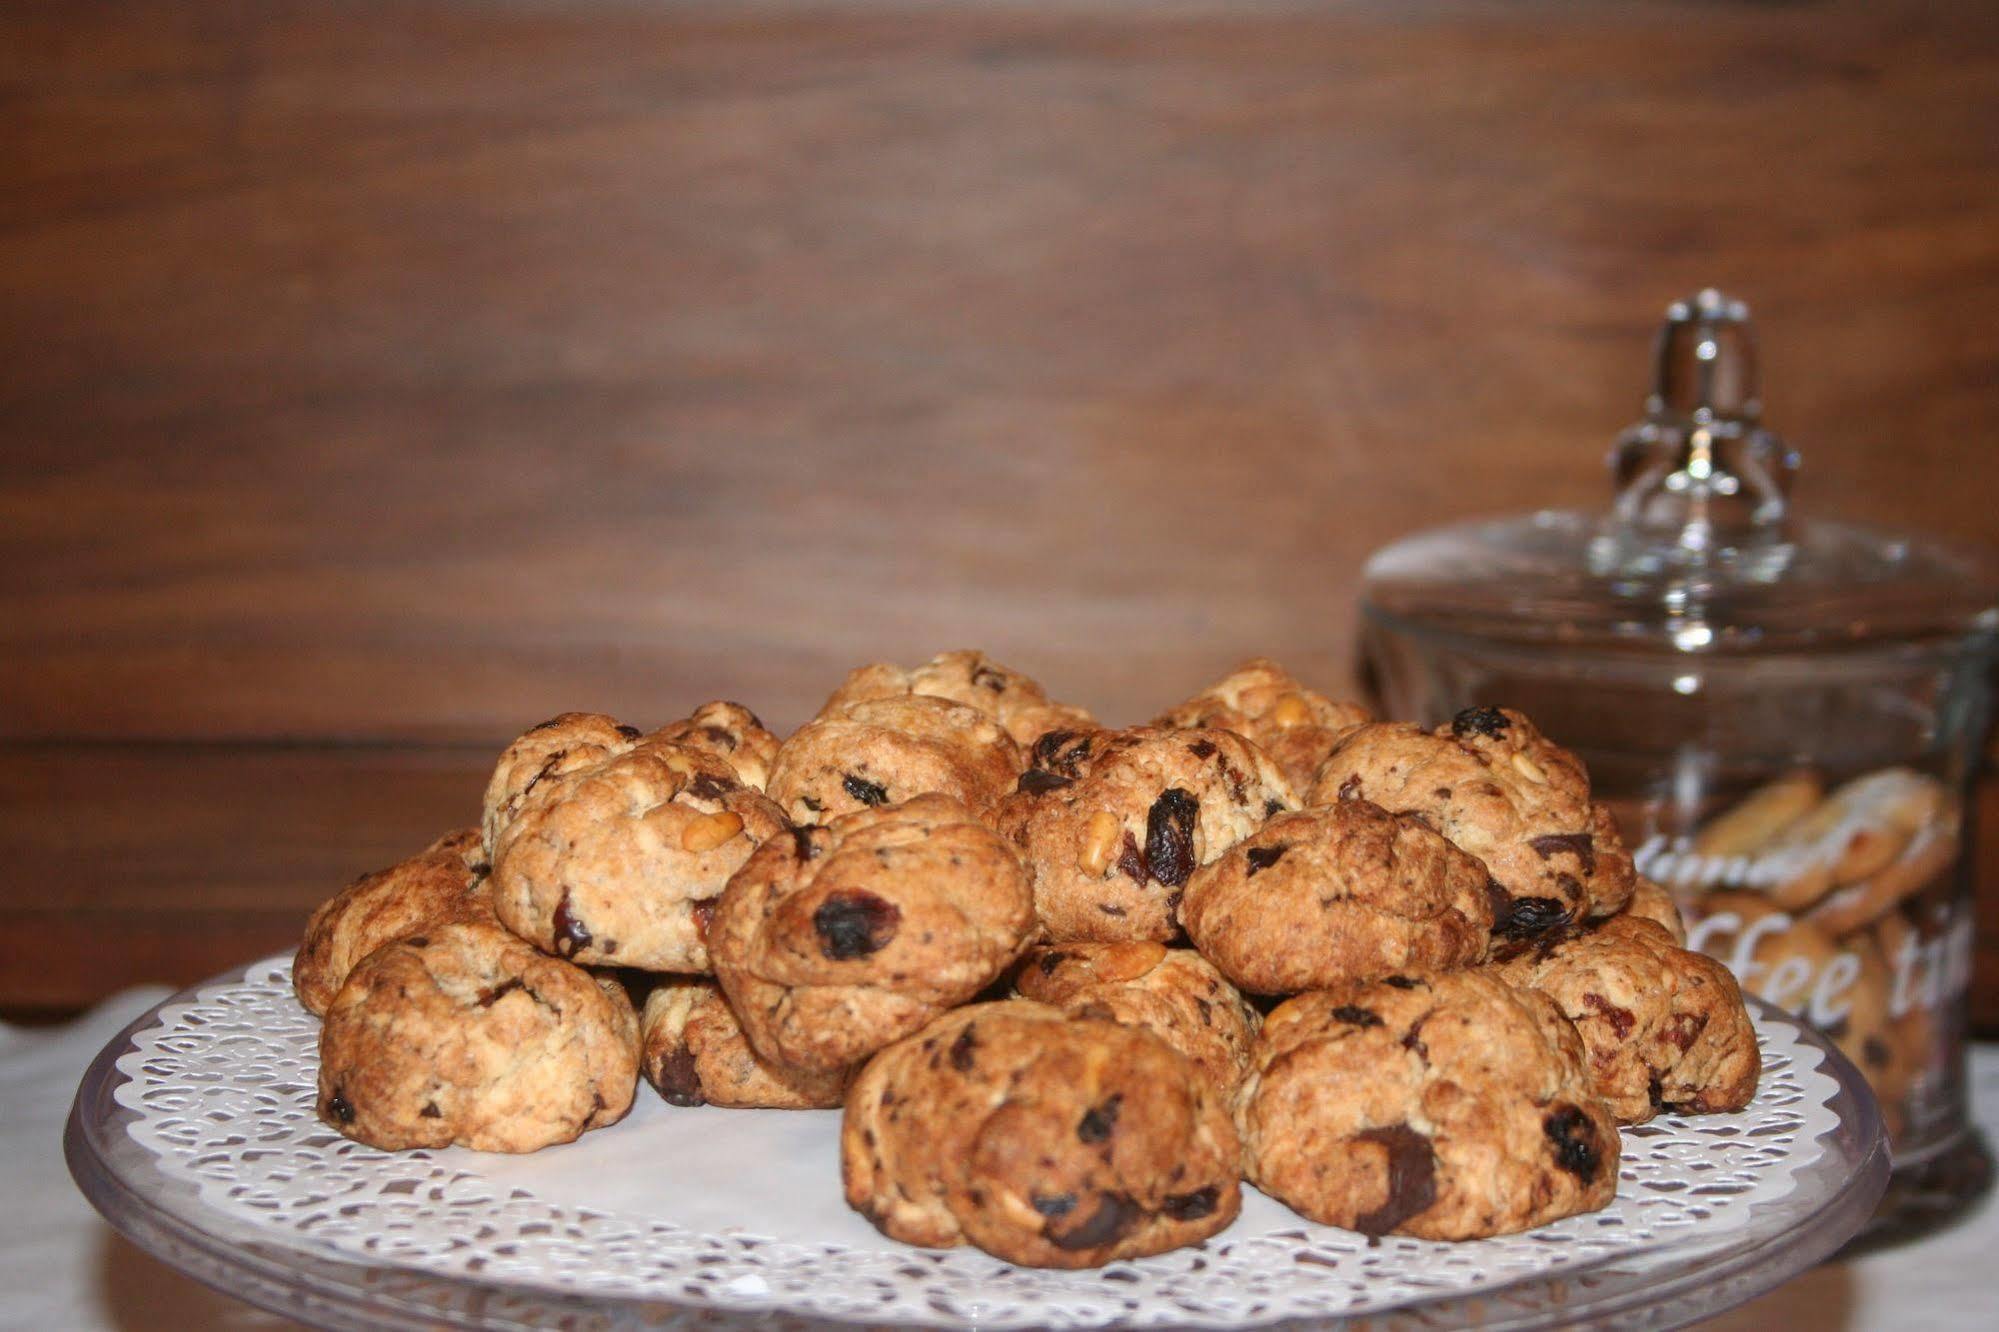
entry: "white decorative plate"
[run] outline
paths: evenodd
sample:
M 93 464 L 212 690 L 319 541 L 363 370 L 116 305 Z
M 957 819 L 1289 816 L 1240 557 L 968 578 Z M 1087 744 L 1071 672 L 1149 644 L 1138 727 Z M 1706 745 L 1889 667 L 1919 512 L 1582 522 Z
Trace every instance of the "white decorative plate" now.
M 1627 1131 L 1619 1197 L 1609 1209 L 1520 1235 L 1460 1244 L 1366 1237 L 1310 1223 L 1248 1188 L 1241 1218 L 1206 1245 L 1084 1273 L 1017 1269 L 970 1249 L 926 1252 L 888 1241 L 842 1204 L 837 1159 L 838 1112 L 761 1112 L 670 1108 L 645 1087 L 625 1122 L 522 1158 L 456 1150 L 386 1154 L 339 1138 L 313 1116 L 317 1023 L 292 998 L 288 959 L 271 959 L 167 1001 L 108 1047 L 81 1088 L 67 1144 L 78 1182 L 114 1223 L 170 1261 L 261 1304 L 331 1326 L 797 1326 L 817 1320 L 961 1328 L 1244 1327 L 1294 1320 L 1423 1326 L 1477 1319 L 1493 1327 L 1543 1326 L 1617 1312 L 1623 1325 L 1664 1325 L 1745 1299 L 1829 1252 L 1863 1224 L 1887 1176 L 1878 1118 L 1857 1074 L 1813 1034 L 1772 1009 L 1755 1014 L 1765 1071 L 1755 1103 L 1741 1116 L 1665 1117 Z

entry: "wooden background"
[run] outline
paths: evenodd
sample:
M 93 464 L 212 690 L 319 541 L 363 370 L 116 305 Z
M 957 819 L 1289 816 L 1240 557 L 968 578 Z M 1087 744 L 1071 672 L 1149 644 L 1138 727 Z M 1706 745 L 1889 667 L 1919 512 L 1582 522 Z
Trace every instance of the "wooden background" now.
M 903 5 L 729 9 L 656 4 L 12 3 L 0 13 L 0 1006 L 61 1009 L 139 979 L 186 980 L 290 941 L 311 902 L 472 814 L 490 754 L 523 724 L 571 706 L 653 723 L 723 693 L 794 724 L 851 664 L 977 643 L 1115 719 L 1143 716 L 1249 650 L 1271 651 L 1329 687 L 1349 677 L 1356 570 L 1368 550 L 1413 527 L 1491 511 L 1600 501 L 1602 449 L 1640 404 L 1651 325 L 1667 299 L 1718 282 L 1756 305 L 1773 422 L 1807 447 L 1804 504 L 1965 539 L 1991 536 L 1999 353 L 1999 6 L 1963 4 Z

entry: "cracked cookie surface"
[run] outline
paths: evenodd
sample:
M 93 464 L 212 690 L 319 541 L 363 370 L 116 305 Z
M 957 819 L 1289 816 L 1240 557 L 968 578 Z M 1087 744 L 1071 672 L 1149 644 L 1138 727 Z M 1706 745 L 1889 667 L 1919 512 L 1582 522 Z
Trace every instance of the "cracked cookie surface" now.
M 397 939 L 457 921 L 494 921 L 480 829 L 466 828 L 443 836 L 417 855 L 388 868 L 360 877 L 313 912 L 294 962 L 294 988 L 304 1008 L 322 1016 L 355 965 L 377 949 Z
M 661 982 L 647 995 L 640 1020 L 643 1075 L 666 1102 L 683 1107 L 707 1104 L 731 1108 L 799 1109 L 834 1108 L 842 1104 L 849 1071 L 843 1068 L 823 1071 L 802 1069 L 766 1060 L 753 1049 L 716 983 L 705 978 L 677 977 Z
M 781 742 L 750 709 L 736 703 L 719 700 L 703 704 L 686 718 L 663 726 L 645 738 L 704 750 L 729 763 L 743 783 L 763 791 Z
M 1162 714 L 1151 724 L 1160 727 L 1229 730 L 1255 743 L 1273 758 L 1297 791 L 1306 790 L 1339 738 L 1354 727 L 1372 720 L 1369 710 L 1357 703 L 1333 700 L 1303 685 L 1282 666 L 1268 658 L 1252 658 L 1188 700 Z
M 710 922 L 710 950 L 719 979 L 756 1050 L 776 1061 L 817 1070 L 843 1067 L 925 1025 L 945 1010 L 970 999 L 1002 974 L 1020 954 L 1036 924 L 1027 870 L 1009 845 L 949 796 L 930 794 L 896 805 L 858 810 L 819 827 L 802 826 L 760 848 L 731 879 Z
M 346 1137 L 389 1150 L 457 1145 L 483 1151 L 530 1152 L 619 1120 L 632 1104 L 638 1069 L 638 1022 L 621 987 L 537 950 L 497 925 L 455 924 L 386 945 L 357 965 L 327 1011 L 321 1034 L 317 1110 L 323 1120 Z
M 1037 1267 L 1092 1267 L 1192 1244 L 1225 1228 L 1239 1210 L 1238 1144 L 1219 1091 L 1165 1043 L 1142 1028 L 1068 1015 L 1029 1000 L 1012 1000 L 961 1008 L 875 1056 L 850 1088 L 841 1133 L 842 1170 L 847 1202 L 893 1239 L 933 1248 L 969 1243 L 1006 1261 Z
M 783 743 L 772 766 L 767 792 L 795 823 L 817 825 L 858 810 L 900 803 L 926 793 L 948 794 L 982 818 L 1010 787 L 1024 767 L 1020 751 L 995 719 L 977 709 L 930 695 L 907 695 L 857 702 L 805 725 Z
M 940 654 L 922 665 L 908 670 L 884 662 L 856 668 L 829 698 L 818 715 L 822 718 L 839 715 L 849 704 L 908 695 L 937 696 L 975 708 L 998 721 L 1016 743 L 1025 749 L 1050 730 L 1095 727 L 1095 721 L 1085 709 L 1051 700 L 1038 682 L 976 650 L 964 649 Z
M 642 738 L 642 731 L 601 713 L 567 712 L 530 728 L 505 749 L 497 762 L 484 795 L 481 827 L 486 860 L 492 860 L 502 828 L 516 815 L 522 803 L 541 783 L 627 752 Z
M 1016 974 L 1015 989 L 1021 997 L 1055 1006 L 1074 1016 L 1106 1019 L 1146 1028 L 1185 1057 L 1228 1097 L 1245 1073 L 1260 1017 L 1213 964 L 1192 950 L 1149 942 L 1071 943 L 1037 948 L 1024 958 Z
M 1267 1017 L 1236 1109 L 1248 1175 L 1259 1187 L 1314 1221 L 1369 1233 L 1456 1240 L 1516 1232 L 1607 1205 L 1616 1191 L 1620 1144 L 1614 1121 L 1591 1089 L 1581 1040 L 1551 1000 L 1479 970 L 1347 985 L 1288 999 Z
M 670 972 L 707 972 L 710 965 L 705 939 L 707 917 L 731 874 L 764 842 L 789 830 L 777 806 L 739 779 L 734 769 L 711 753 L 651 740 L 616 756 L 544 780 L 528 795 L 501 833 L 491 873 L 495 908 L 502 923 L 546 951 L 570 960 Z
M 1537 990 L 1553 999 L 1579 1032 L 1588 1054 L 1592 1086 L 1621 1124 L 1643 1123 L 1662 1109 L 1682 1113 L 1728 1112 L 1745 1108 L 1754 1094 L 1760 1069 L 1759 1049 L 1736 979 L 1717 960 L 1680 948 L 1663 925 L 1625 913 L 1593 927 L 1572 926 L 1526 944 L 1518 956 L 1498 963 L 1497 974 L 1515 986 Z
M 1529 935 L 1579 919 L 1609 915 L 1621 909 L 1632 893 L 1636 870 L 1607 808 L 1592 802 L 1588 777 L 1579 758 L 1544 737 L 1525 716 L 1506 708 L 1469 708 L 1430 732 L 1411 723 L 1370 723 L 1345 734 L 1316 776 L 1308 804 L 1328 804 L 1347 799 L 1367 799 L 1393 812 L 1418 814 L 1456 845 L 1481 860 L 1511 900 L 1496 912 L 1495 932 L 1503 937 Z
M 1141 727 L 1123 731 L 1052 732 L 1035 745 L 1028 769 L 994 814 L 994 825 L 1019 848 L 1034 874 L 1036 910 L 1051 940 L 1171 940 L 1177 933 L 1179 900 L 1191 875 L 1296 801 L 1287 781 L 1267 754 L 1232 732 Z
M 1257 831 L 1190 877 L 1179 915 L 1194 945 L 1236 984 L 1259 994 L 1290 994 L 1351 981 L 1455 968 L 1483 961 L 1490 942 L 1494 906 L 1486 866 L 1436 833 L 1416 815 L 1391 813 L 1359 799 L 1275 815 Z

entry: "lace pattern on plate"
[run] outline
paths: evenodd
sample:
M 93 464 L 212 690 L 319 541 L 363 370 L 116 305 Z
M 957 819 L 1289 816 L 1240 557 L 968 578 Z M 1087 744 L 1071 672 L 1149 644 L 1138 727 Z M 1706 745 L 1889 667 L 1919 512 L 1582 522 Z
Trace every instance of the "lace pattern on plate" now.
M 956 1327 L 1229 1326 L 1382 1313 L 1412 1300 L 1475 1291 L 1696 1238 L 1705 1248 L 1746 1222 L 1753 1207 L 1791 1192 L 1797 1170 L 1818 1158 L 1817 1140 L 1838 1123 L 1830 1104 L 1838 1085 L 1790 1027 L 1758 1021 L 1764 1075 L 1754 1104 L 1740 1116 L 1663 1117 L 1625 1133 L 1619 1197 L 1608 1209 L 1522 1234 L 1456 1245 L 1390 1237 L 1376 1245 L 1353 1233 L 1311 1224 L 1245 1190 L 1245 1217 L 1205 1245 L 1081 1274 L 1013 1268 L 970 1249 L 926 1252 L 874 1236 L 869 1243 L 788 1243 L 733 1227 L 705 1233 L 640 1213 L 550 1201 L 506 1179 L 519 1160 L 460 1151 L 387 1153 L 339 1138 L 314 1117 L 318 1024 L 292 997 L 289 959 L 270 959 L 167 1008 L 119 1062 L 118 1102 L 137 1115 L 129 1130 L 169 1175 L 194 1185 L 205 1205 L 259 1227 L 273 1242 L 404 1270 L 687 1306 L 689 1323 L 732 1311 L 775 1310 L 811 1318 Z M 585 1136 L 607 1142 L 627 1124 Z M 831 1150 L 823 1168 L 838 1179 Z

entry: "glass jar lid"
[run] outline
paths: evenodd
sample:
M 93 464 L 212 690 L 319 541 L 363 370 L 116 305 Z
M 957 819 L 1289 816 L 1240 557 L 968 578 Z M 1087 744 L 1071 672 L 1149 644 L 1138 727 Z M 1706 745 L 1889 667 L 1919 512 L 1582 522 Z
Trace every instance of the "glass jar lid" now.
M 1541 642 L 1688 653 L 1817 650 L 1988 634 L 1999 627 L 1999 574 L 1990 555 L 1922 537 L 1797 516 L 1789 496 L 1799 454 L 1761 424 L 1753 329 L 1745 304 L 1710 289 L 1668 308 L 1657 342 L 1654 387 L 1643 419 L 1620 435 L 1609 457 L 1616 495 L 1608 512 L 1545 511 L 1424 531 L 1377 551 L 1365 569 L 1364 605 L 1371 615 L 1430 629 L 1518 643 Z

